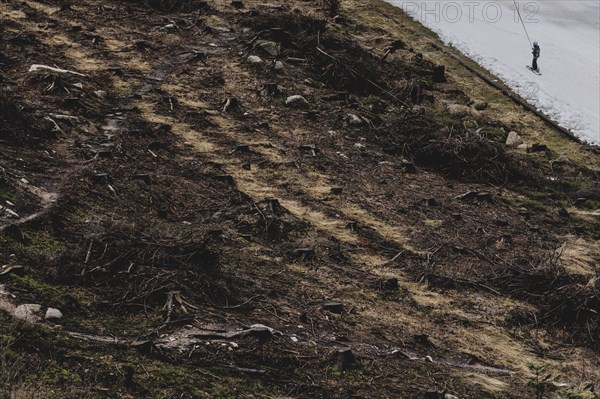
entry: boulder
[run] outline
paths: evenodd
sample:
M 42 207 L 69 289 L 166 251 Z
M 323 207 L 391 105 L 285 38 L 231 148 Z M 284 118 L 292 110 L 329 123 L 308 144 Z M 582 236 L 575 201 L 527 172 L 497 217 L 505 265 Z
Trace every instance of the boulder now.
M 445 107 L 450 115 L 462 118 L 463 117 L 468 116 L 472 116 L 475 114 L 474 110 L 469 107 L 465 105 L 457 104 L 450 104 Z
M 63 315 L 61 311 L 55 308 L 48 308 L 46 311 L 45 316 L 45 320 L 58 320 L 63 318 Z
M 261 41 L 257 43 L 257 47 L 267 54 L 273 57 L 277 57 L 280 53 L 280 47 L 278 43 L 271 41 Z
M 261 64 L 263 61 L 259 56 L 251 55 L 249 57 L 248 55 L 247 61 L 252 64 Z
M 297 108 L 306 108 L 310 107 L 308 102 L 303 96 L 299 95 L 292 95 L 287 98 L 285 102 L 285 105 L 290 107 Z
M 274 66 L 274 70 L 278 72 L 283 72 L 284 70 L 284 66 L 283 62 L 279 61 L 276 61 Z
M 15 318 L 31 323 L 34 323 L 40 320 L 41 318 L 39 314 L 41 310 L 41 305 L 37 304 L 24 304 L 19 306 L 14 310 L 14 314 Z
M 517 132 L 511 131 L 508 135 L 505 144 L 509 147 L 514 148 L 518 148 L 519 145 L 523 144 L 523 140 L 522 139 Z

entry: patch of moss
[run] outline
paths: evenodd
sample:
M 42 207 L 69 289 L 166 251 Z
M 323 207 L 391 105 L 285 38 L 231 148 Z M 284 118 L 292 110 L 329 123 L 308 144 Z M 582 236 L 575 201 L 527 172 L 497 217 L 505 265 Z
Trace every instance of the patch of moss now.
M 492 141 L 503 143 L 506 141 L 507 133 L 502 129 L 503 128 L 486 126 L 482 128 L 481 133 L 483 136 Z
M 30 275 L 25 275 L 21 276 L 13 274 L 10 277 L 10 283 L 26 292 L 24 297 L 41 303 L 45 306 L 57 308 L 63 310 L 67 309 L 73 311 L 87 313 L 93 302 L 92 295 L 81 289 L 72 287 L 56 286 L 41 281 Z
M 41 378 L 43 382 L 52 385 L 58 385 L 62 386 L 66 384 L 80 384 L 82 381 L 81 377 L 76 373 L 60 367 L 55 366 L 51 366 L 46 368 L 42 374 Z
M 541 201 L 533 199 L 525 199 L 513 197 L 505 196 L 499 196 L 498 200 L 508 205 L 521 208 L 525 208 L 529 210 L 542 212 L 546 211 L 546 205 Z
M 36 232 L 23 230 L 22 232 L 26 240 L 17 240 L 6 235 L 0 236 L 0 243 L 5 253 L 15 253 L 21 258 L 25 258 L 34 259 L 38 258 L 51 259 L 56 257 L 59 255 L 66 249 L 63 243 L 60 242 L 47 232 L 43 231 L 38 231 Z
M 560 397 L 566 399 L 595 399 L 596 395 L 592 392 L 588 390 L 572 389 L 567 390 L 567 391 L 560 393 Z

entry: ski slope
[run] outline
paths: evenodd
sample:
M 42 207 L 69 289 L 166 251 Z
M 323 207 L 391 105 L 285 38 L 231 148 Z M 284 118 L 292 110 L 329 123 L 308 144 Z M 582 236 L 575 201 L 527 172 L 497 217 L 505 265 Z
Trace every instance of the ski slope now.
M 530 44 L 512 0 L 452 1 L 423 1 L 385 0 L 390 3 L 401 8 L 409 15 L 437 33 L 446 44 L 453 46 L 497 76 L 541 111 L 564 127 L 571 130 L 584 141 L 600 145 L 600 0 L 557 0 L 521 1 L 516 2 L 530 38 L 539 42 L 541 53 L 538 64 L 543 76 L 538 76 L 524 67 L 532 62 Z

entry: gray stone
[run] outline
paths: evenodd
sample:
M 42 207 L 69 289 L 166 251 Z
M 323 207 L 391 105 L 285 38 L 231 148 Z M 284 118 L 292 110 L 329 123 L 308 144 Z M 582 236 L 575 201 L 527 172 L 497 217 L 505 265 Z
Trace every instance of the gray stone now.
M 259 64 L 263 62 L 263 61 L 260 57 L 253 55 L 249 55 L 247 59 L 248 62 L 254 64 Z
M 364 124 L 364 120 L 360 117 L 358 115 L 352 114 L 351 113 L 346 115 L 346 120 L 349 125 L 354 126 L 359 126 Z
M 523 145 L 523 141 L 522 139 L 517 132 L 511 131 L 508 135 L 505 144 L 509 147 L 514 148 L 518 148 L 522 143 Z
M 17 307 L 14 311 L 14 316 L 18 319 L 31 323 L 34 323 L 40 320 L 41 318 L 39 314 L 41 310 L 41 305 L 37 304 L 24 304 Z
M 45 314 L 45 317 L 43 317 L 47 320 L 57 320 L 63 318 L 63 315 L 61 311 L 57 309 L 53 308 L 48 308 Z
M 262 41 L 257 44 L 258 45 L 256 46 L 269 55 L 273 57 L 277 57 L 280 53 L 280 48 L 278 43 L 271 41 Z
M 274 66 L 274 70 L 278 72 L 283 72 L 284 70 L 284 66 L 283 62 L 279 61 L 276 61 Z
M 553 161 L 554 164 L 567 164 L 571 162 L 568 157 L 567 157 L 563 155 Z
M 517 147 L 517 149 L 525 151 L 529 151 L 529 150 L 531 146 L 530 144 L 522 143 L 524 144 L 519 144 Z
M 310 107 L 308 102 L 303 96 L 299 95 L 292 95 L 287 98 L 285 102 L 285 105 L 290 107 L 297 108 L 306 108 Z
M 450 104 L 446 106 L 448 113 L 453 116 L 459 117 L 472 116 L 475 114 L 475 111 L 469 107 L 465 105 L 455 104 Z

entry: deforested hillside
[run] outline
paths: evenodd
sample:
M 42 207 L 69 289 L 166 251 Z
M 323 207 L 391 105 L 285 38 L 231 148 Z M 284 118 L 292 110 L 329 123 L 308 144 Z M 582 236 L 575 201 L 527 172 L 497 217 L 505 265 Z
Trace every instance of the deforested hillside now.
M 384 2 L 363 0 L 329 1 L 131 0 L 79 1 L 22 0 L 0 3 L 0 398 L 593 398 L 600 379 L 599 330 L 600 193 L 598 149 L 573 142 L 514 101 L 479 77 L 488 73 L 443 44 L 429 31 Z

